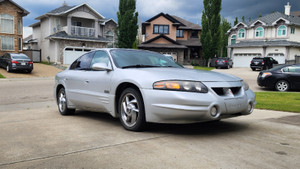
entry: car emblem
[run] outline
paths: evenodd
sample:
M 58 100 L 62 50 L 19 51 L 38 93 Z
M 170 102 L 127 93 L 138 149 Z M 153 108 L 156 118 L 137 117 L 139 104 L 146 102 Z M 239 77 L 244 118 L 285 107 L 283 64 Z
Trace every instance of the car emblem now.
M 258 62 L 254 62 L 256 65 L 260 63 Z

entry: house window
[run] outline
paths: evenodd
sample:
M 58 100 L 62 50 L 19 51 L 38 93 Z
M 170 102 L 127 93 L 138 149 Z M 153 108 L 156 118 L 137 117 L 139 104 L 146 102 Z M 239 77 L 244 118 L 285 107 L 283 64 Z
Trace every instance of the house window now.
M 286 32 L 287 28 L 285 25 L 282 25 L 278 27 L 277 34 L 279 37 L 284 36 L 286 36 Z
M 245 38 L 245 29 L 240 29 L 238 32 L 238 38 Z
M 19 38 L 18 41 L 18 50 L 21 51 L 22 49 L 22 38 Z
M 183 30 L 177 30 L 176 33 L 176 37 L 183 38 L 184 37 L 183 34 Z
M 22 33 L 22 28 L 21 21 L 18 21 L 18 34 L 21 35 Z
M 191 38 L 199 38 L 198 35 L 198 31 L 192 31 L 191 34 Z
M 0 23 L 1 27 L 0 32 L 2 33 L 6 33 L 13 34 L 14 32 L 14 19 L 12 15 L 6 14 L 1 14 L 0 16 L 1 20 L 0 21 L 1 25 Z
M 291 27 L 291 34 L 295 34 L 295 27 Z
M 14 38 L 9 36 L 1 36 L 1 49 L 5 51 L 5 50 L 8 51 L 13 51 L 14 49 Z
M 77 21 L 73 21 L 72 24 L 72 26 L 77 26 L 81 27 L 82 25 L 82 23 Z
M 256 27 L 255 33 L 255 37 L 263 37 L 263 35 L 264 29 L 262 27 L 258 27 L 257 29 Z
M 154 25 L 153 29 L 153 33 L 156 34 L 169 34 L 169 25 Z
M 231 45 L 236 44 L 236 35 L 232 35 L 231 38 Z

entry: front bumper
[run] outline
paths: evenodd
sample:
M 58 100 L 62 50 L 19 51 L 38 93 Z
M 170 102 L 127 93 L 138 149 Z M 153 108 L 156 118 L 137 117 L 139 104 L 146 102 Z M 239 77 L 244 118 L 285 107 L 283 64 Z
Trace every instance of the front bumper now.
M 255 95 L 250 89 L 246 91 L 242 88 L 240 93 L 235 96 L 220 96 L 211 89 L 210 88 L 208 93 L 197 93 L 187 92 L 169 91 L 159 90 L 143 89 L 142 92 L 144 99 L 146 115 L 146 122 L 167 123 L 188 123 L 208 121 L 216 120 L 225 118 L 251 114 L 256 103 L 255 99 Z M 214 117 L 211 113 L 213 108 L 217 108 L 217 113 Z M 250 111 L 248 106 L 250 103 L 252 107 Z

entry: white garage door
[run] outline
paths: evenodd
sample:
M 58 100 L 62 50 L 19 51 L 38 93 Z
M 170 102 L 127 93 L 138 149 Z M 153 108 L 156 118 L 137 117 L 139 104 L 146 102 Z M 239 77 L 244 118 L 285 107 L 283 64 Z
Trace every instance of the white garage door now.
M 79 57 L 88 52 L 92 50 L 92 49 L 83 48 L 77 47 L 68 47 L 64 49 L 64 60 L 63 64 L 71 64 Z
M 233 59 L 233 67 L 250 67 L 250 63 L 253 57 L 257 57 L 262 55 L 259 54 L 234 54 Z
M 285 58 L 283 53 L 270 53 L 269 52 L 268 57 L 273 57 L 277 62 L 278 60 L 278 64 L 285 64 Z

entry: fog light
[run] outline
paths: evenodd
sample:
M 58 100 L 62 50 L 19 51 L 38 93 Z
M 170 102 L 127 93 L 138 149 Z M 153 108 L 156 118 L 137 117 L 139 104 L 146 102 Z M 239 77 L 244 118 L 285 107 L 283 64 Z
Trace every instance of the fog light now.
M 217 107 L 213 106 L 210 111 L 211 116 L 216 117 L 218 113 L 218 111 Z

